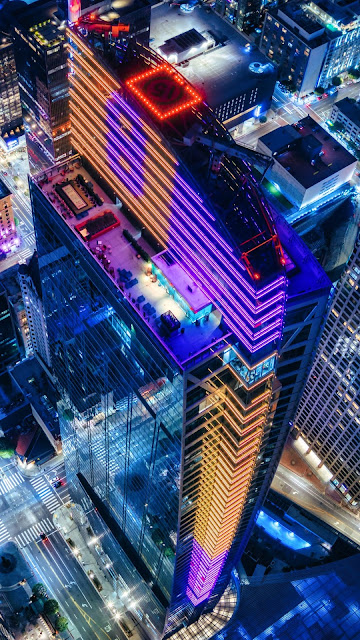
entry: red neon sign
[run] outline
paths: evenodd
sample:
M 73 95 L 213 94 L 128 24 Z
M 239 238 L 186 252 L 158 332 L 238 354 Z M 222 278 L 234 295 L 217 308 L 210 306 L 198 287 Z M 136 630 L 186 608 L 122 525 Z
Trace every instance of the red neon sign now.
M 183 111 L 201 102 L 202 98 L 185 80 L 182 76 L 175 71 L 172 67 L 167 64 L 163 64 L 157 67 L 132 78 L 126 82 L 127 86 L 146 107 L 161 120 L 166 119 Z

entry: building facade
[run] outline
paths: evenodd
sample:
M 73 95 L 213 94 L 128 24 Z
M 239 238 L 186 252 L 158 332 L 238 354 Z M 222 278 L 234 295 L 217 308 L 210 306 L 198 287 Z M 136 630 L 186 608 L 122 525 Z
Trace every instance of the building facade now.
M 258 140 L 257 149 L 263 153 L 271 153 L 273 157 L 273 164 L 267 172 L 266 177 L 296 208 L 301 209 L 327 198 L 334 192 L 347 187 L 353 176 L 356 166 L 356 158 L 340 144 L 309 116 L 292 125 L 288 125 L 262 136 Z
M 14 55 L 13 44 L 10 38 L 0 32 L 0 131 L 2 147 L 6 150 L 10 150 L 16 147 L 23 139 L 24 132 L 19 87 Z
M 355 102 L 347 97 L 332 105 L 330 119 L 334 124 L 337 123 L 343 125 L 345 133 L 355 145 L 359 146 L 360 142 L 360 106 L 358 102 Z
M 360 355 L 358 328 L 360 319 L 359 279 L 360 275 L 360 245 L 358 240 L 353 253 L 344 272 L 337 285 L 314 362 L 296 415 L 295 426 L 297 437 L 301 436 L 309 446 L 308 452 L 313 451 L 320 459 L 320 466 L 324 465 L 332 474 L 331 481 L 351 504 L 358 505 L 360 493 L 360 467 L 359 462 L 360 440 L 359 432 L 360 416 L 360 389 L 358 378 Z
M 301 97 L 311 93 L 317 85 L 326 88 L 331 85 L 334 77 L 358 65 L 360 60 L 360 29 L 358 7 L 354 6 L 354 11 L 342 7 L 334 2 L 325 2 L 318 5 L 310 0 L 300 4 L 292 1 L 266 12 L 261 39 L 260 48 L 270 60 L 278 65 L 280 80 L 286 84 Z
M 71 153 L 67 71 L 67 56 L 65 45 L 64 27 L 55 21 L 53 14 L 56 10 L 56 5 L 46 0 L 38 0 L 22 11 L 12 15 L 10 5 L 9 9 L 14 45 L 17 72 L 19 77 L 20 93 L 24 110 L 27 144 L 40 149 L 50 165 L 65 158 Z
M 213 168 L 211 146 L 190 142 L 177 146 L 173 143 L 195 126 L 233 147 L 232 139 L 187 81 L 155 55 L 140 47 L 128 51 L 125 57 L 103 39 L 103 50 L 91 48 L 93 33 L 82 23 L 69 30 L 72 137 L 78 156 L 33 178 L 30 186 L 52 368 L 63 397 L 58 406 L 68 481 L 75 500 L 80 501 L 86 491 L 119 544 L 123 561 L 121 578 L 133 592 L 142 624 L 155 628 L 166 636 L 215 606 L 229 581 L 234 564 L 243 551 L 281 451 L 287 415 L 275 426 L 274 415 L 281 388 L 276 373 L 283 327 L 288 279 L 293 281 L 291 304 L 304 305 L 316 287 L 320 298 L 329 288 L 322 272 L 304 281 L 303 256 L 297 265 L 296 235 L 283 231 L 285 253 L 268 207 L 242 162 L 224 154 L 220 164 Z M 212 183 L 212 197 L 206 205 L 203 196 Z
M 19 267 L 18 275 L 24 309 L 27 320 L 27 335 L 28 339 L 27 354 L 38 355 L 45 364 L 50 365 L 50 356 L 48 344 L 46 324 L 45 316 L 42 301 L 42 295 L 38 262 L 36 251 L 26 265 L 22 263 Z
M 260 0 L 231 0 L 228 2 L 225 0 L 216 0 L 215 5 L 215 11 L 227 21 L 246 33 L 251 33 L 258 26 L 260 17 L 261 4 Z

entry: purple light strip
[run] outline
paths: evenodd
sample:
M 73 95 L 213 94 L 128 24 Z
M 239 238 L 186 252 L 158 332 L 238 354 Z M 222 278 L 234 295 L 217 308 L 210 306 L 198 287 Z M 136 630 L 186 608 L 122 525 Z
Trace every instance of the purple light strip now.
M 141 165 L 134 160 L 131 156 L 128 151 L 124 150 L 124 152 L 128 159 L 133 162 L 138 170 L 141 171 L 142 169 Z M 113 134 L 109 134 L 111 138 L 118 147 L 124 148 L 120 141 L 115 138 Z M 251 324 L 253 323 L 253 319 L 248 315 L 244 309 L 240 308 L 242 313 L 246 316 L 248 322 Z M 198 232 L 198 228 L 189 221 L 189 225 L 190 224 L 194 232 Z M 275 301 L 271 300 L 268 304 L 264 304 L 261 306 L 268 308 L 269 304 L 273 305 Z M 277 293 L 277 300 L 279 300 L 283 297 L 283 293 Z M 249 304 L 247 299 L 243 298 L 244 302 L 249 309 Z M 274 311 L 266 317 L 270 317 L 274 315 L 275 311 Z M 183 232 L 181 225 L 177 224 L 178 228 L 180 225 L 180 232 Z M 181 211 L 176 207 L 177 212 L 181 215 Z M 200 248 L 199 244 L 195 243 L 199 251 Z M 228 280 L 228 284 L 230 285 L 232 281 Z M 187 234 L 187 240 L 191 240 Z M 259 307 L 256 311 L 260 313 Z M 240 292 L 239 293 L 240 297 L 243 297 Z M 261 336 L 261 331 L 257 333 Z M 262 319 L 263 323 L 266 319 Z M 212 264 L 215 269 L 214 263 Z M 209 231 L 211 230 L 209 227 Z M 140 180 L 137 181 L 140 182 Z
M 186 592 L 188 597 L 195 606 L 208 598 L 217 581 L 219 575 L 222 569 L 228 554 L 227 550 L 223 552 L 212 560 L 195 538 L 192 544 L 192 549 L 188 579 Z
M 277 277 L 275 282 L 268 285 L 260 290 L 256 290 L 239 274 L 238 270 L 236 270 L 228 263 L 227 267 L 234 277 L 239 280 L 244 287 L 256 300 L 259 295 L 263 296 L 274 288 L 279 286 L 278 278 L 282 278 L 284 282 L 284 276 Z M 230 255 L 231 258 L 234 259 L 233 251 L 218 233 L 197 213 L 186 199 L 182 199 L 182 204 L 194 214 L 198 221 L 216 240 Z M 116 101 L 124 107 L 126 111 L 130 113 L 136 121 L 138 119 L 124 100 L 115 94 L 112 94 Z M 207 244 L 212 250 L 212 252 L 218 255 L 218 250 L 210 243 Z M 181 183 L 183 184 L 187 194 L 190 188 L 181 178 Z M 115 108 L 116 117 L 121 117 L 121 113 L 117 112 Z M 204 209 L 211 218 L 214 219 L 208 211 Z M 184 216 L 184 212 L 179 211 L 180 216 Z M 132 134 L 136 135 L 139 133 L 132 130 Z M 223 271 L 221 276 L 226 280 Z M 175 191 L 174 195 L 178 195 L 177 189 Z M 151 143 L 149 140 L 148 143 L 151 148 Z M 236 265 L 238 268 L 238 261 L 236 260 Z M 161 154 L 161 150 L 156 152 Z M 198 233 L 199 229 L 195 227 Z M 233 283 L 227 283 L 233 286 Z M 111 102 L 109 106 L 111 107 Z
M 210 244 L 210 248 L 218 260 L 218 262 L 209 256 L 204 255 L 201 245 L 191 236 L 189 236 L 189 231 L 182 226 L 176 218 L 172 221 L 178 228 L 180 233 L 184 235 L 187 241 L 187 245 L 182 244 L 180 238 L 175 231 L 173 233 L 175 239 L 177 235 L 177 243 L 179 243 L 180 241 L 187 254 L 190 247 L 191 241 L 193 241 L 195 247 L 205 260 L 209 262 L 216 273 L 219 273 L 219 262 L 223 260 L 224 256 L 219 253 L 217 249 Z M 124 187 L 127 184 L 131 185 L 135 193 L 139 198 L 139 192 L 133 181 L 119 169 L 113 161 L 109 158 L 109 164 L 124 183 Z M 229 292 L 221 288 L 222 292 L 221 299 L 225 294 L 231 304 L 238 308 L 238 312 L 244 314 L 250 325 L 253 325 L 254 321 L 246 312 L 243 308 L 239 307 L 235 300 Z M 177 209 L 177 213 L 182 217 L 184 217 L 184 222 L 195 232 L 196 236 L 200 230 L 191 220 L 187 220 L 184 216 L 184 212 Z M 243 279 L 240 275 L 237 267 L 237 271 L 231 267 L 231 265 L 227 262 L 227 267 L 236 279 L 242 281 Z M 235 285 L 228 276 L 221 270 L 220 274 L 231 289 Z M 257 337 L 262 337 L 265 333 L 269 333 L 276 325 L 276 323 L 259 331 Z M 241 322 L 242 329 L 250 338 L 254 340 L 253 334 L 248 327 Z M 241 284 L 254 296 L 255 291 L 246 281 Z M 239 290 L 238 295 L 241 298 L 249 310 L 249 301 Z M 206 280 L 211 281 L 214 279 L 214 274 L 208 271 L 206 267 Z M 266 308 L 272 307 L 275 301 L 271 300 L 266 302 Z M 114 149 L 109 150 L 111 154 L 118 159 L 118 154 Z M 189 203 L 184 199 L 183 202 L 184 206 L 189 210 Z M 121 99 L 122 107 L 127 111 L 129 110 Z M 207 230 L 214 235 L 214 230 L 207 226 Z M 197 256 L 191 255 L 191 262 L 193 263 Z M 138 139 L 144 141 L 144 137 L 138 134 Z M 229 310 L 232 317 L 233 315 L 233 311 L 229 309 L 228 304 L 226 306 Z M 131 130 L 131 133 L 136 136 L 138 132 Z M 131 112 L 132 117 L 136 120 L 140 119 L 135 118 L 133 113 Z M 283 295 L 278 293 L 279 299 L 283 297 Z M 199 217 L 196 212 L 195 214 L 199 222 Z M 192 270 L 194 270 L 194 265 L 192 264 Z M 273 310 L 272 315 L 277 312 Z M 133 165 L 135 161 L 132 159 Z M 255 322 L 259 322 L 258 318 Z M 203 219 L 200 220 L 203 224 Z M 238 322 L 241 321 L 238 317 Z M 253 351 L 253 345 L 251 349 Z M 225 249 L 227 248 L 223 245 Z

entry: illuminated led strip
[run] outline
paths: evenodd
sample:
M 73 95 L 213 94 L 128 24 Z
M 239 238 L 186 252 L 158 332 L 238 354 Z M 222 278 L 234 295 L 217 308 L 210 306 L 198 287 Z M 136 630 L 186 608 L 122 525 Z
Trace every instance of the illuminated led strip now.
M 177 215 L 172 217 L 172 225 L 170 229 L 172 239 L 170 245 L 174 242 L 175 251 L 179 251 L 181 246 L 186 253 L 181 256 L 187 264 L 187 270 L 192 274 L 196 273 L 194 265 L 198 263 L 198 254 L 203 256 L 205 263 L 201 265 L 202 277 L 199 284 L 212 289 L 212 298 L 216 304 L 221 300 L 230 328 L 243 338 L 244 333 L 248 336 L 245 343 L 249 350 L 254 351 L 271 342 L 279 336 L 282 328 L 282 322 L 281 318 L 285 293 L 278 291 L 279 284 L 284 284 L 284 278 L 279 278 L 264 290 L 268 294 L 274 288 L 277 300 L 270 299 L 263 303 L 263 309 L 254 308 L 249 299 L 239 290 L 234 290 L 234 282 L 226 272 L 219 267 L 224 256 L 220 256 L 218 250 L 209 239 L 210 234 L 214 237 L 218 233 L 208 225 L 206 229 L 207 222 L 194 209 L 193 205 L 188 202 L 185 193 L 180 202 L 181 207 L 186 207 L 181 212 L 176 204 L 176 199 L 180 197 L 180 192 L 172 193 L 173 201 L 169 203 L 169 196 L 163 186 L 159 198 L 165 198 L 165 203 L 157 199 L 156 192 L 160 187 L 156 181 L 152 188 L 146 186 L 142 205 L 152 213 L 153 219 L 148 220 L 153 231 L 157 228 L 156 236 L 164 241 L 163 233 L 160 229 L 158 212 L 151 202 L 163 212 L 169 205 L 177 211 Z M 134 180 L 137 184 L 129 182 L 129 178 L 123 170 L 116 166 L 117 152 L 111 149 L 110 154 L 113 158 L 109 157 L 107 162 L 115 173 L 117 172 L 121 179 L 121 183 L 129 183 L 128 196 L 132 202 L 129 208 L 134 208 L 139 211 L 138 207 L 135 207 L 134 194 L 139 194 L 140 179 Z M 258 299 L 259 292 L 255 289 L 241 276 L 238 264 L 233 266 L 228 262 L 226 268 L 241 285 L 254 299 Z M 96 78 L 97 71 L 93 70 L 90 63 L 77 53 L 76 63 L 83 65 L 88 73 L 94 73 Z M 207 239 L 206 253 L 203 246 L 196 239 L 197 234 L 205 232 L 201 227 L 205 227 Z M 274 318 L 273 322 L 255 332 L 249 328 L 266 322 Z M 247 308 L 239 306 L 231 292 L 233 289 L 239 299 L 242 299 Z M 217 282 L 215 287 L 216 278 L 215 273 L 219 275 L 227 287 Z M 76 44 L 86 52 L 87 47 L 75 38 Z M 133 110 L 127 105 L 125 111 L 134 118 Z M 134 167 L 134 159 L 128 151 L 128 160 Z M 144 210 L 142 209 L 140 218 L 144 218 Z M 169 208 L 166 218 L 172 215 Z M 224 241 L 220 239 L 222 246 L 225 251 Z M 116 145 L 114 132 L 112 142 Z M 197 217 L 196 225 L 191 219 Z M 124 102 L 123 98 L 118 97 L 118 101 Z M 165 150 L 161 144 L 161 151 L 163 154 Z M 101 118 L 106 117 L 106 113 L 102 113 Z M 237 307 L 239 315 L 233 311 Z M 251 313 L 256 314 L 256 318 L 251 317 Z M 148 153 L 152 154 L 153 150 L 148 149 Z M 121 193 L 126 185 L 122 184 Z M 100 137 L 104 136 L 100 128 Z M 276 301 L 281 303 L 276 308 Z M 224 296 L 228 302 L 224 304 Z M 75 75 L 77 70 L 75 65 L 74 69 Z M 96 131 L 97 137 L 99 137 L 99 131 Z M 179 223 L 182 217 L 184 223 Z M 265 316 L 262 312 L 268 310 Z M 235 260 L 232 254 L 230 259 Z M 194 261 L 194 248 L 196 257 Z M 240 319 L 244 317 L 245 323 Z M 149 173 L 146 180 L 150 179 Z M 108 105 L 103 108 L 106 111 Z M 94 147 L 94 141 L 90 142 Z M 189 249 L 192 244 L 193 250 Z M 100 107 L 97 111 L 101 113 Z M 135 165 L 135 169 L 140 167 Z
M 245 316 L 247 317 L 249 323 L 253 322 L 252 321 L 252 317 L 251 319 L 246 312 L 242 307 L 240 313 Z M 258 332 L 258 336 L 261 337 L 262 333 L 268 332 L 271 328 L 271 326 L 266 328 L 263 332 Z M 252 333 L 248 331 L 244 324 L 242 325 L 244 329 L 248 334 L 251 338 L 252 337 Z M 248 347 L 251 351 L 252 350 L 253 346 L 249 343 L 248 342 Z M 86 136 L 86 132 L 83 128 L 82 130 L 82 134 Z M 282 298 L 284 294 L 278 294 L 278 298 Z M 270 313 L 268 317 L 272 316 L 277 312 L 275 311 L 274 313 Z M 94 134 L 98 133 L 96 132 L 98 131 L 94 130 Z M 116 166 L 114 166 L 115 172 L 116 170 Z M 148 202 L 148 206 L 150 206 L 150 203 Z M 181 242 L 181 240 L 179 237 L 179 242 Z M 164 204 L 161 205 L 164 207 Z M 100 153 L 100 148 L 99 151 Z M 124 180 L 124 175 L 123 178 Z M 155 210 L 154 213 L 155 215 Z

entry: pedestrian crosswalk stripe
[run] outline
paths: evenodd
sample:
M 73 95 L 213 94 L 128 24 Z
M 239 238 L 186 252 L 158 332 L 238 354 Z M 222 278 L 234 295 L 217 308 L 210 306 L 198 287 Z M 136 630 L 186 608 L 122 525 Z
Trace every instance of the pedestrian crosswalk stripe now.
M 10 539 L 10 535 L 6 528 L 0 519 L 0 543 L 4 543 L 6 541 Z
M 33 525 L 27 529 L 19 533 L 15 536 L 15 540 L 19 547 L 23 547 L 40 538 L 40 534 L 44 533 L 48 534 L 56 529 L 48 517 L 37 523 Z M 1 531 L 0 536 L 1 538 Z
M 53 492 L 51 487 L 47 484 L 43 478 L 35 478 L 30 481 L 34 488 L 38 494 L 41 500 L 49 510 L 52 514 L 61 504 L 58 498 Z
M 3 495 L 14 489 L 17 485 L 18 486 L 25 481 L 24 477 L 17 471 L 5 477 L 0 478 L 0 495 Z

